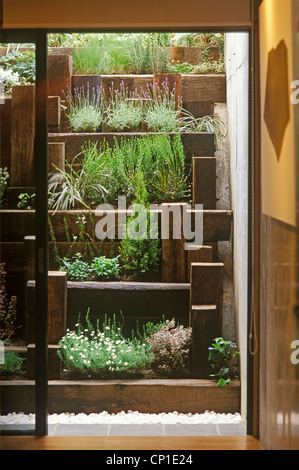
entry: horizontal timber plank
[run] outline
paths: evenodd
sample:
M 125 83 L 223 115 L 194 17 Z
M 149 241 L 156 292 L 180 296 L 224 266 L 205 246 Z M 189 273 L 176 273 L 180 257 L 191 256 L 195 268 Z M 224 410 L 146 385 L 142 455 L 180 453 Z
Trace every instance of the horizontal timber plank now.
M 23 241 L 24 237 L 33 233 L 35 229 L 35 211 L 25 210 L 2 210 L 0 213 L 0 238 L 2 242 L 18 242 Z M 230 240 L 231 233 L 232 211 L 219 210 L 203 210 L 203 241 L 207 242 L 226 241 Z M 89 212 L 85 210 L 70 210 L 68 211 L 49 211 L 53 228 L 57 241 L 66 241 L 65 231 L 63 219 L 66 217 L 70 233 L 76 235 L 78 231 L 77 217 L 83 214 L 86 216 L 86 230 L 91 234 L 94 228 L 89 218 Z M 191 230 L 194 231 L 196 210 L 190 210 L 191 216 Z M 104 215 L 100 216 L 96 216 L 96 211 L 92 210 L 95 225 Z M 117 224 L 118 211 L 115 211 L 115 221 Z M 161 210 L 156 210 L 158 218 L 160 218 Z M 131 215 L 128 211 L 126 215 Z
M 24 236 L 32 234 L 34 229 L 35 217 L 35 211 L 11 210 L 2 210 L 0 214 L 1 241 L 23 241 Z M 231 227 L 232 211 L 219 211 L 203 211 L 203 226 L 204 224 L 203 235 L 204 241 L 224 241 L 230 239 Z M 76 235 L 78 231 L 77 216 L 84 214 L 86 217 L 86 230 L 90 233 L 94 229 L 88 217 L 89 212 L 80 210 L 71 210 L 67 211 L 49 211 L 49 213 L 57 241 L 65 241 L 65 232 L 63 220 L 66 216 L 70 232 Z M 195 210 L 190 210 L 192 230 L 194 230 Z M 95 216 L 95 211 L 92 212 L 95 224 L 102 218 L 99 216 Z M 157 210 L 158 219 L 162 210 Z M 117 224 L 117 211 L 116 211 L 115 220 Z
M 49 133 L 49 142 L 65 142 L 66 161 L 70 162 L 79 154 L 82 152 L 82 148 L 86 142 L 99 143 L 106 141 L 109 146 L 113 146 L 115 139 L 119 142 L 123 139 L 128 139 L 134 137 L 153 135 L 157 135 L 157 133 L 132 133 L 128 132 L 118 133 Z M 184 133 L 180 134 L 183 142 L 186 154 L 186 161 L 191 160 L 192 156 L 213 157 L 215 153 L 214 133 L 204 132 L 202 133 Z M 170 133 L 169 135 L 175 135 Z
M 201 101 L 205 100 L 216 103 L 226 102 L 226 74 L 204 74 L 190 75 L 181 74 L 182 88 L 182 95 L 183 101 Z M 130 74 L 126 75 L 106 75 L 101 77 L 103 86 L 109 98 L 109 87 L 113 86 L 114 90 L 119 89 L 121 81 L 123 81 L 125 87 L 128 87 L 129 91 L 134 91 L 136 88 L 146 90 L 148 84 L 153 83 L 153 75 L 137 75 Z
M 188 98 L 194 101 L 201 101 L 206 100 L 210 101 L 214 103 L 222 103 L 226 102 L 226 76 L 223 74 L 217 74 L 197 75 L 182 76 L 182 92 L 183 100 L 187 100 Z
M 240 411 L 240 381 L 234 381 L 228 386 L 220 389 L 215 381 L 207 380 L 194 380 L 190 379 L 176 380 L 166 379 L 168 380 L 123 380 L 89 381 L 49 381 L 48 387 L 49 395 L 49 413 L 77 412 L 90 413 L 98 413 L 104 411 L 112 413 L 131 410 L 146 413 L 176 412 L 183 413 L 203 413 L 208 409 L 221 413 L 235 413 Z M 0 384 L 2 413 L 19 412 L 30 413 L 34 412 L 34 389 L 35 383 L 31 381 L 15 382 L 8 383 L 3 380 Z
M 164 283 L 154 282 L 156 283 L 148 282 L 150 283 L 144 282 L 98 282 L 94 281 L 88 282 L 79 282 L 67 281 L 68 288 L 95 290 L 120 290 L 135 291 L 180 291 L 185 290 L 189 291 L 190 287 L 190 283 Z

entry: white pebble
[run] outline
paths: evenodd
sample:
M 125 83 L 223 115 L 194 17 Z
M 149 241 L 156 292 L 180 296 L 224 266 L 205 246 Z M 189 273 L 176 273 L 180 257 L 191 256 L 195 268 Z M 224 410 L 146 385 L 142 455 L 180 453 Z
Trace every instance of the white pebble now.
M 172 413 L 148 414 L 130 410 L 128 412 L 122 411 L 118 413 L 112 413 L 110 414 L 106 411 L 99 413 L 86 414 L 82 413 L 77 414 L 68 412 L 60 414 L 54 413 L 48 417 L 49 424 L 61 424 L 65 423 L 72 424 L 103 424 L 128 423 L 151 424 L 174 424 L 227 423 L 244 423 L 244 421 L 239 413 L 231 414 L 217 413 L 213 411 L 206 411 L 203 413 L 189 413 L 185 414 L 175 411 Z M 22 412 L 19 413 L 11 413 L 5 416 L 0 416 L 0 424 L 31 424 L 35 422 L 35 414 L 26 414 Z

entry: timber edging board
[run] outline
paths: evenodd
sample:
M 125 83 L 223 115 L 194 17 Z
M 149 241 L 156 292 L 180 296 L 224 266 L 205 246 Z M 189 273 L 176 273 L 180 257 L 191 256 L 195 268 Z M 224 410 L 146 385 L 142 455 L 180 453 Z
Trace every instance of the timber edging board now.
M 97 133 L 49 133 L 48 138 L 49 143 L 54 142 L 65 143 L 65 149 L 66 159 L 70 164 L 74 158 L 82 152 L 82 147 L 87 143 L 101 143 L 106 142 L 111 147 L 114 145 L 115 139 L 119 144 L 122 139 L 126 139 L 142 137 L 159 135 L 159 133 L 144 132 L 140 133 L 134 132 L 125 132 L 113 133 L 99 132 Z M 215 151 L 214 133 L 208 132 L 202 132 L 200 133 L 167 133 L 168 136 L 181 136 L 186 155 L 186 163 L 190 163 L 193 156 L 208 157 L 214 157 Z
M 195 379 L 173 379 L 156 380 L 121 380 L 89 381 L 49 381 L 48 387 L 49 395 L 48 413 L 98 413 L 105 411 L 112 413 L 131 410 L 146 413 L 176 412 L 180 413 L 203 413 L 207 410 L 219 413 L 236 413 L 240 411 L 240 381 L 234 380 L 229 386 L 222 388 L 217 387 L 216 381 Z M 34 397 L 35 381 L 0 381 L 1 401 L 1 413 L 6 414 L 13 412 L 34 413 Z
M 31 235 L 35 233 L 35 210 L 0 210 L 0 236 L 1 242 L 23 242 L 25 236 Z M 203 242 L 229 241 L 231 234 L 232 211 L 218 210 L 203 210 Z M 94 229 L 89 219 L 89 210 L 69 210 L 67 211 L 48 211 L 57 242 L 66 241 L 65 230 L 63 219 L 66 217 L 70 233 L 76 235 L 78 232 L 77 216 L 86 215 L 86 229 L 90 234 Z M 105 217 L 106 211 L 104 215 L 100 216 L 96 216 L 96 210 L 91 211 L 95 224 L 99 221 L 101 217 Z M 191 221 L 194 220 L 195 211 L 191 209 Z M 158 216 L 161 214 L 161 210 L 157 210 Z M 116 224 L 118 211 L 116 209 Z M 131 214 L 127 210 L 127 215 Z

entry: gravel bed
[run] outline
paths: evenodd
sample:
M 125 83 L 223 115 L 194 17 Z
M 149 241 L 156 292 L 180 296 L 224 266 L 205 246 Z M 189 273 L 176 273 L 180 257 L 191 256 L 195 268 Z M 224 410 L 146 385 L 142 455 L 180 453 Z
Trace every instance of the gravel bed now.
M 237 424 L 244 423 L 244 421 L 239 413 L 233 414 L 223 414 L 207 411 L 200 414 L 184 414 L 176 412 L 155 414 L 147 414 L 134 411 L 122 412 L 114 414 L 110 414 L 105 411 L 97 414 L 93 413 L 88 415 L 83 413 L 77 414 L 72 413 L 54 414 L 49 415 L 48 420 L 48 424 L 211 424 L 228 423 Z M 0 425 L 11 424 L 35 424 L 35 414 L 12 413 L 5 416 L 0 416 Z

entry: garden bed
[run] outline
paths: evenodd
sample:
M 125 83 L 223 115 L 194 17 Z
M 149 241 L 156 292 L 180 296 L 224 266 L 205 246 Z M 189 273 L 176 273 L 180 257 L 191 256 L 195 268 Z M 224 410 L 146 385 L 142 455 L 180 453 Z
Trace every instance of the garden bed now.
M 158 135 L 155 133 L 141 133 L 133 132 L 106 133 L 103 132 L 99 133 L 49 133 L 49 142 L 64 143 L 65 147 L 66 161 L 70 163 L 76 156 L 82 152 L 82 148 L 86 142 L 95 143 L 101 143 L 106 142 L 109 146 L 113 146 L 116 140 L 119 144 L 122 139 L 138 138 L 139 137 L 152 135 L 153 136 Z M 205 132 L 201 133 L 184 133 L 180 134 L 186 155 L 186 162 L 191 163 L 193 156 L 214 157 L 215 151 L 215 147 L 214 134 L 209 132 Z M 178 134 L 172 133 L 168 133 L 168 135 L 173 136 Z

